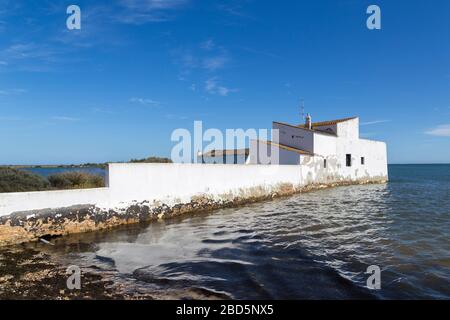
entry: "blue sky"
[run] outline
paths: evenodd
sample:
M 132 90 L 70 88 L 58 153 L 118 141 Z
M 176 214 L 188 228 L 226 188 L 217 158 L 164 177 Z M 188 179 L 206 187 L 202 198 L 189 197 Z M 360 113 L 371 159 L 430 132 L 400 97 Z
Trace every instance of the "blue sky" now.
M 193 128 L 193 120 L 202 120 L 205 128 L 270 128 L 272 120 L 299 123 L 299 99 L 304 98 L 306 109 L 316 121 L 358 115 L 362 123 L 361 132 L 364 137 L 388 142 L 389 163 L 450 162 L 450 1 L 379 1 L 347 0 L 293 1 L 131 0 L 65 1 L 55 0 L 0 0 L 0 164 L 47 164 L 119 161 L 152 155 L 169 156 L 174 143 L 169 140 L 175 128 Z M 66 8 L 72 4 L 80 5 L 82 13 L 82 30 L 69 31 L 66 27 Z M 372 4 L 380 5 L 382 15 L 382 30 L 366 29 L 366 8 Z

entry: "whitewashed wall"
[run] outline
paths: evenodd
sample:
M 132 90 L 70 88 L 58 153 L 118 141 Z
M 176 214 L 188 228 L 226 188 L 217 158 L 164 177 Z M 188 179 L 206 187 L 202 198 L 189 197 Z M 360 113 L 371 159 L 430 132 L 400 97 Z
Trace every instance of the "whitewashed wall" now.
M 95 189 L 65 190 L 51 191 L 31 192 L 9 193 L 0 193 L 0 216 L 4 216 L 14 212 L 66 207 L 84 204 L 90 204 L 95 205 L 100 204 L 105 205 L 109 204 L 110 197 L 109 199 L 110 192 L 109 188 L 99 188 Z
M 273 129 L 279 129 L 279 143 L 285 145 L 290 146 L 294 148 L 301 149 L 306 151 L 313 152 L 314 147 L 313 142 L 313 138 L 314 136 L 312 131 L 304 130 L 289 125 L 273 122 Z
M 361 145 L 356 146 L 366 157 L 367 168 L 352 167 L 348 169 L 342 166 L 341 161 L 345 161 L 345 153 L 348 149 L 338 150 L 338 154 L 344 154 L 344 160 L 329 158 L 327 168 L 323 167 L 323 157 L 317 156 L 302 156 L 292 153 L 294 160 L 299 159 L 302 165 L 233 165 L 211 164 L 110 164 L 108 172 L 109 187 L 96 189 L 49 191 L 39 192 L 7 193 L 0 194 L 0 216 L 5 216 L 15 212 L 24 212 L 33 210 L 62 208 L 77 205 L 94 205 L 104 208 L 110 208 L 125 207 L 136 201 L 155 201 L 161 204 L 173 205 L 179 203 L 189 202 L 192 196 L 203 195 L 218 197 L 225 195 L 240 195 L 247 190 L 257 186 L 269 192 L 281 184 L 291 184 L 299 186 L 311 183 L 328 183 L 346 180 L 351 181 L 361 178 L 378 177 L 387 177 L 387 167 L 385 155 L 386 147 L 384 143 L 360 140 Z
M 128 201 L 158 200 L 167 204 L 189 202 L 192 196 L 201 195 L 217 196 L 230 193 L 239 194 L 242 190 L 254 187 L 263 187 L 269 190 L 281 183 L 291 183 L 296 185 L 301 183 L 301 171 L 299 167 L 295 166 L 253 165 L 192 164 L 110 164 L 109 170 L 111 205 L 116 206 Z
M 134 201 L 157 201 L 171 205 L 184 202 L 189 202 L 192 196 L 199 195 L 206 195 L 217 196 L 227 193 L 237 194 L 243 190 L 254 187 L 264 187 L 268 190 L 280 183 L 301 184 L 301 171 L 298 166 L 252 165 L 193 164 L 109 164 L 109 188 L 34 192 L 6 193 L 0 193 L 0 216 L 4 216 L 15 212 L 54 208 L 59 208 L 77 205 L 95 205 L 105 208 L 122 207 Z
M 265 142 L 258 140 L 251 140 L 250 143 L 248 163 L 251 164 L 255 164 L 268 163 L 261 160 L 269 157 L 271 161 L 270 163 L 287 165 L 299 165 L 301 162 L 301 155 L 297 152 L 292 151 L 281 148 L 275 145 L 269 144 Z

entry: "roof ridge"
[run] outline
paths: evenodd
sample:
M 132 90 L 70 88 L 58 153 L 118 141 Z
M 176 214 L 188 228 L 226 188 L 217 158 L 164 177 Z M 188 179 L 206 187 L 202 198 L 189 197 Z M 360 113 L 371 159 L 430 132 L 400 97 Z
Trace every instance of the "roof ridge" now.
M 320 126 L 331 125 L 347 121 L 353 120 L 358 118 L 357 116 L 353 116 L 353 117 L 342 118 L 340 119 L 330 120 L 318 122 L 314 122 L 312 123 L 312 127 L 316 126 Z M 304 124 L 302 124 L 298 126 L 304 126 Z

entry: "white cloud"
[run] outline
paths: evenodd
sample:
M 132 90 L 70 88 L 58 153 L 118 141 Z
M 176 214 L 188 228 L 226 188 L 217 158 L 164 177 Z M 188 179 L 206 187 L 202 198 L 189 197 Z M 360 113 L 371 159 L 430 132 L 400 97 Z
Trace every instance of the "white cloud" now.
M 229 60 L 225 55 L 218 55 L 220 56 L 208 57 L 203 60 L 203 68 L 207 69 L 209 71 L 215 71 L 224 67 Z
M 157 101 L 150 99 L 145 98 L 133 97 L 134 98 L 130 98 L 130 102 L 138 103 L 142 105 L 155 106 L 159 106 L 162 104 L 158 101 Z
M 243 12 L 243 6 L 242 1 L 237 1 L 233 3 L 233 1 L 230 3 L 226 3 L 220 4 L 217 6 L 219 10 L 233 16 L 244 18 L 253 18 L 247 14 Z
M 180 47 L 170 51 L 175 63 L 181 66 L 181 73 L 183 80 L 187 80 L 187 76 L 196 71 L 216 72 L 226 67 L 231 60 L 229 53 L 224 47 L 216 45 L 213 40 L 207 40 L 200 45 L 200 48 L 184 47 Z
M 210 78 L 205 81 L 205 91 L 210 94 L 224 96 L 228 96 L 229 93 L 239 91 L 236 89 L 231 89 L 221 85 L 219 85 L 217 78 L 218 77 L 212 77 L 214 78 Z
M 61 121 L 67 121 L 72 122 L 79 121 L 80 119 L 72 117 L 64 116 L 54 116 L 53 115 L 52 120 Z
M 27 90 L 23 89 L 7 89 L 5 90 L 0 90 L 0 95 L 4 95 L 2 96 L 9 95 L 17 95 L 22 94 L 27 92 Z
M 161 22 L 173 19 L 169 12 L 181 8 L 187 4 L 189 0 L 120 0 L 119 3 L 125 10 L 116 18 L 121 22 L 131 24 L 142 24 L 152 22 Z
M 169 120 L 185 120 L 189 118 L 183 115 L 173 114 L 166 114 L 165 117 Z
M 425 134 L 435 136 L 446 137 L 450 137 L 450 124 L 442 124 L 444 125 L 439 125 L 436 127 L 425 132 Z
M 363 126 L 371 125 L 385 123 L 393 121 L 391 120 L 373 120 L 375 121 L 361 122 L 360 125 Z
M 52 46 L 47 43 L 36 43 L 31 42 L 27 43 L 14 43 L 0 52 L 0 59 L 4 68 L 13 69 L 17 69 L 21 71 L 41 72 L 51 70 L 50 66 L 61 65 L 68 61 L 64 53 L 68 52 L 67 48 L 63 48 Z

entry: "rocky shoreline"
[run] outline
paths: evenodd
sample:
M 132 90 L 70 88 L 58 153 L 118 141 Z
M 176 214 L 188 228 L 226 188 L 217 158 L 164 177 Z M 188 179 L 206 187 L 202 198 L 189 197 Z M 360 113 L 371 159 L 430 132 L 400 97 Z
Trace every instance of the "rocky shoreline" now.
M 83 290 L 68 290 L 66 268 L 52 260 L 50 255 L 35 250 L 23 247 L 12 247 L 8 248 L 3 248 L 0 252 L 0 300 L 33 299 L 50 299 L 54 300 L 85 299 L 126 299 L 127 297 L 116 292 L 111 288 L 112 282 L 93 272 L 85 272 L 83 275 Z
M 67 286 L 67 280 L 69 276 L 66 272 L 68 267 L 54 255 L 46 250 L 45 252 L 22 245 L 0 248 L 0 300 L 126 300 L 175 300 L 198 299 L 206 300 L 229 299 L 229 297 L 200 288 L 181 289 L 171 288 L 164 290 L 153 290 L 146 284 L 140 284 L 134 279 L 122 279 L 115 270 L 104 271 L 94 265 L 88 266 L 81 266 L 81 288 L 70 290 Z M 74 249 L 68 244 L 67 250 Z

